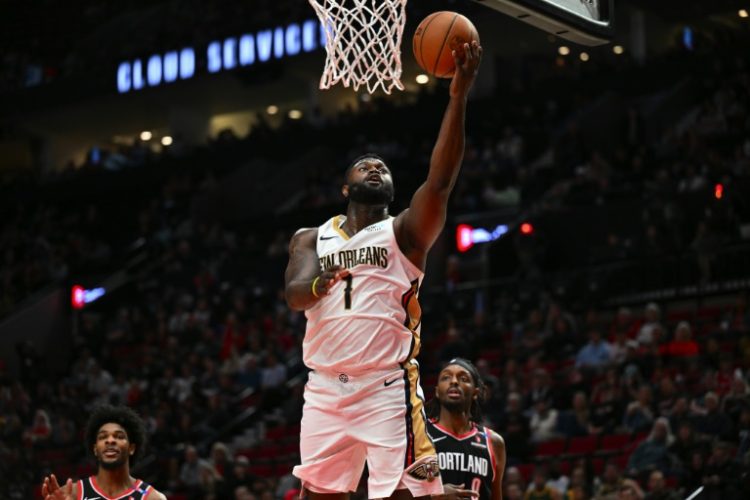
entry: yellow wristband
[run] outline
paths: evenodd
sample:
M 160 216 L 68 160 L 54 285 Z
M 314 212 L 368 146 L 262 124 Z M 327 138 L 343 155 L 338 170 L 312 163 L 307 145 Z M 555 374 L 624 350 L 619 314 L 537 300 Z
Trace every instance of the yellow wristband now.
M 320 276 L 317 276 L 313 281 L 311 287 L 311 291 L 313 295 L 315 298 L 319 298 L 319 296 L 316 292 L 315 287 L 317 283 L 320 278 Z

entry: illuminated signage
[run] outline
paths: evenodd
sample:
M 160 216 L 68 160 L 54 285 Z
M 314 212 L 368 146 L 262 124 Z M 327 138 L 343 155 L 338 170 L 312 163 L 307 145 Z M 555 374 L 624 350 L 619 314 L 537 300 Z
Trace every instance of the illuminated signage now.
M 72 286 L 71 295 L 71 304 L 74 309 L 82 309 L 85 305 L 93 302 L 102 297 L 106 291 L 104 288 L 100 287 L 88 290 L 79 285 Z
M 465 252 L 478 243 L 484 243 L 496 240 L 508 232 L 508 225 L 498 225 L 495 229 L 491 231 L 481 228 L 475 228 L 466 224 L 461 224 L 457 226 L 456 235 L 457 249 L 461 252 Z
M 190 79 L 205 66 L 205 70 L 212 73 L 243 67 L 309 52 L 325 45 L 325 33 L 318 21 L 308 20 L 302 23 L 296 23 L 210 42 L 204 52 L 206 58 L 197 58 L 199 51 L 191 46 L 161 54 L 154 54 L 143 59 L 124 61 L 118 65 L 116 79 L 117 89 L 120 94 L 142 89 L 146 87 L 155 87 L 177 81 Z

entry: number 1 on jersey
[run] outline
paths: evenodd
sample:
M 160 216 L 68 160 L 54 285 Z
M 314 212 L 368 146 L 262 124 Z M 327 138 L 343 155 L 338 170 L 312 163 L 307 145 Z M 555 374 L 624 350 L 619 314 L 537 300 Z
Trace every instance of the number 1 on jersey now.
M 351 273 L 344 278 L 346 282 L 346 286 L 344 290 L 345 309 L 350 311 L 351 307 L 351 302 L 352 282 L 352 278 L 353 280 Z

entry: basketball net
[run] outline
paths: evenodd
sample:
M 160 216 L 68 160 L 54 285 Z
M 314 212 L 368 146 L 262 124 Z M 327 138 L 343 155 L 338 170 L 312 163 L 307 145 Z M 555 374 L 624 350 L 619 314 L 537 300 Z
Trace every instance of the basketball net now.
M 405 22 L 405 9 L 407 0 L 309 0 L 325 30 L 327 59 L 320 83 L 320 89 L 327 89 L 340 82 L 347 88 L 351 86 L 356 92 L 363 84 L 371 95 L 380 87 L 386 94 L 390 94 L 393 87 L 403 90 L 403 85 L 400 80 L 402 69 L 400 50 Z

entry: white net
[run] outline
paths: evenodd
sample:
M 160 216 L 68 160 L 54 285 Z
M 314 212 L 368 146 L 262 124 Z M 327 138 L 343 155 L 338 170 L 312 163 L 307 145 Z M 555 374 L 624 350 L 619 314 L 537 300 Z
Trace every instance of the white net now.
M 394 87 L 403 90 L 403 86 L 400 80 L 402 70 L 400 50 L 405 22 L 405 11 L 407 0 L 309 0 L 325 30 L 327 59 L 320 83 L 320 89 L 327 89 L 340 82 L 346 87 L 352 86 L 356 92 L 363 84 L 371 94 L 380 88 L 389 95 Z

